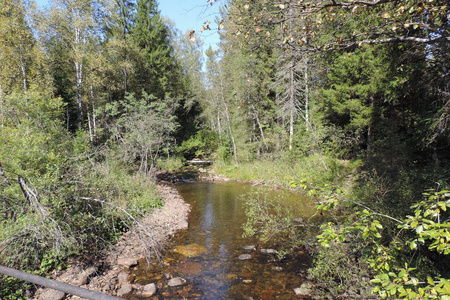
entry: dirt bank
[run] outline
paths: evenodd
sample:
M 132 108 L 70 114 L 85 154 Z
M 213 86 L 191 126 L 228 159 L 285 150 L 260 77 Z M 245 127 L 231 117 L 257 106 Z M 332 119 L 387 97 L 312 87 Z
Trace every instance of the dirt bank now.
M 128 281 L 126 269 L 138 264 L 139 260 L 151 255 L 152 259 L 157 259 L 159 254 L 164 248 L 171 236 L 177 231 L 188 228 L 187 218 L 190 208 L 179 195 L 175 188 L 159 183 L 158 188 L 165 205 L 146 217 L 137 225 L 121 237 L 116 245 L 100 253 L 95 253 L 78 258 L 70 263 L 70 267 L 64 271 L 53 274 L 54 279 L 91 290 L 105 293 L 111 295 L 116 295 L 118 290 Z M 78 297 L 69 295 L 49 289 L 39 289 L 34 299 L 45 300 L 78 299 Z

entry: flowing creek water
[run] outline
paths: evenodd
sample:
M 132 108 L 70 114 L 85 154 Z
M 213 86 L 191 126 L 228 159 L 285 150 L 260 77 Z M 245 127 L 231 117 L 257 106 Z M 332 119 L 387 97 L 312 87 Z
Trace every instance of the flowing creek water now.
M 257 189 L 247 184 L 228 182 L 224 183 L 196 182 L 194 183 L 183 183 L 177 186 L 178 192 L 191 206 L 192 210 L 189 217 L 189 228 L 177 234 L 171 245 L 171 249 L 164 254 L 163 263 L 148 265 L 144 263 L 138 269 L 133 271 L 135 278 L 134 283 L 143 284 L 156 283 L 159 292 L 152 299 L 302 299 L 293 292 L 305 280 L 304 275 L 310 261 L 308 255 L 302 251 L 297 251 L 294 258 L 289 258 L 279 261 L 268 250 L 272 245 L 265 245 L 252 238 L 242 238 L 242 227 L 246 219 L 241 195 Z M 299 217 L 308 217 L 315 211 L 309 201 L 298 194 L 285 192 L 284 199 L 295 202 Z M 168 279 L 176 277 L 182 278 L 184 285 L 169 288 Z M 131 296 L 131 300 L 149 299 Z M 267 193 L 282 193 L 267 189 Z M 242 254 L 246 254 L 248 259 L 242 260 Z

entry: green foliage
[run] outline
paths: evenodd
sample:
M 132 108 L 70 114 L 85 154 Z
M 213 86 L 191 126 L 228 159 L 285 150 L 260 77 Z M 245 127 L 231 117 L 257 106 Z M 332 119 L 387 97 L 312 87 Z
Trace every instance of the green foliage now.
M 209 157 L 216 150 L 218 146 L 217 144 L 218 140 L 217 133 L 210 130 L 201 130 L 196 133 L 196 135 L 185 141 L 177 148 L 177 151 L 181 153 L 188 158 L 196 158 L 194 157 L 200 158 Z
M 425 199 L 412 207 L 414 211 L 414 216 L 406 216 L 402 221 L 390 216 L 376 212 L 357 202 L 351 202 L 363 208 L 356 211 L 355 217 L 343 224 L 337 225 L 330 223 L 323 225 L 321 234 L 317 236 L 318 243 L 323 247 L 322 253 L 327 253 L 328 249 L 339 247 L 358 247 L 351 252 L 360 254 L 360 260 L 365 261 L 375 276 L 371 281 L 375 286 L 372 291 L 383 298 L 398 299 L 443 299 L 450 296 L 450 282 L 444 278 L 428 274 L 419 269 L 420 265 L 419 258 L 422 252 L 410 250 L 419 250 L 419 244 L 431 251 L 435 251 L 441 255 L 449 255 L 449 222 L 442 214 L 446 212 L 450 205 L 448 198 L 448 191 L 431 191 L 424 194 Z M 333 193 L 328 199 L 317 206 L 321 210 L 328 210 L 342 204 L 342 198 Z M 389 238 L 382 224 L 385 220 L 397 223 L 400 230 L 396 233 L 389 233 Z M 400 262 L 405 258 L 419 267 L 411 268 L 406 263 L 403 267 Z M 422 282 L 411 274 L 416 270 L 420 271 L 417 275 L 427 277 Z M 314 266 L 313 271 L 319 281 L 326 280 L 318 274 Z M 319 266 L 324 263 L 320 261 L 324 257 L 319 257 Z M 406 230 L 408 234 L 400 234 Z

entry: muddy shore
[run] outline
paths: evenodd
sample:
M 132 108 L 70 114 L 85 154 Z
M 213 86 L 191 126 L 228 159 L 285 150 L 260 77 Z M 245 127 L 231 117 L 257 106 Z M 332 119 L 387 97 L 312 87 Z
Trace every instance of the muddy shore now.
M 52 274 L 53 279 L 95 291 L 115 296 L 122 293 L 123 286 L 129 282 L 127 269 L 137 265 L 139 261 L 148 258 L 150 254 L 152 259 L 156 259 L 172 236 L 179 230 L 187 229 L 188 225 L 187 221 L 190 208 L 183 200 L 174 187 L 160 181 L 158 188 L 165 206 L 156 210 L 141 221 L 141 226 L 136 226 L 122 236 L 116 245 L 99 253 L 77 258 L 69 262 L 70 267 L 65 270 Z M 35 295 L 34 300 L 47 300 L 80 299 L 79 297 L 69 295 L 50 289 L 40 288 Z

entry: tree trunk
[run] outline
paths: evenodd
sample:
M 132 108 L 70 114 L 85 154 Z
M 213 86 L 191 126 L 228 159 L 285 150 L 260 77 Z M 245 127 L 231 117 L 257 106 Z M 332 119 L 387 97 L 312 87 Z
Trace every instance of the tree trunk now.
M 295 74 L 294 70 L 295 66 L 294 61 L 291 61 L 291 64 L 289 70 L 289 82 L 290 80 L 289 87 L 289 150 L 291 151 L 293 147 L 294 124 L 295 110 L 296 112 L 295 103 L 295 77 L 294 79 Z
M 20 54 L 20 67 L 22 75 L 23 85 L 24 92 L 27 92 L 28 88 L 27 83 L 27 78 L 26 69 L 22 54 Z
M 305 112 L 305 121 L 306 127 L 305 125 L 306 131 L 308 131 L 310 130 L 310 125 L 309 106 L 309 73 L 308 75 L 309 68 L 308 64 L 309 62 L 307 57 L 305 60 L 305 69 L 304 73 L 305 87 L 305 102 L 304 106 Z

